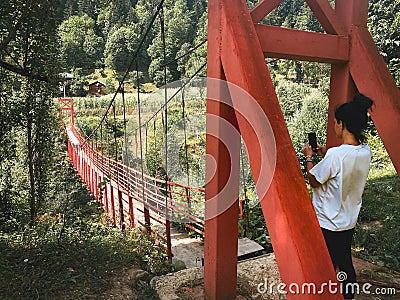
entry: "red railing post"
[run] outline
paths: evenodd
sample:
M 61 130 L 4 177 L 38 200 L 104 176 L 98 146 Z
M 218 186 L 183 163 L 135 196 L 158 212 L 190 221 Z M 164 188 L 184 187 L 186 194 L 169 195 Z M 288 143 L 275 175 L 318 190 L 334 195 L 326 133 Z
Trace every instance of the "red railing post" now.
M 92 162 L 90 159 L 89 164 L 89 186 L 90 194 L 93 196 L 94 195 L 93 190 L 93 177 L 94 179 L 93 173 L 93 169 Z
M 78 159 L 79 157 L 78 162 L 78 173 L 81 178 L 82 179 L 83 179 L 82 172 L 82 156 L 81 149 L 79 146 Z
M 80 160 L 79 149 L 79 145 L 77 145 L 77 153 L 76 151 L 77 159 L 77 163 L 76 170 L 79 176 L 80 174 Z
M 101 201 L 99 196 L 101 192 L 100 186 L 99 186 L 102 181 L 102 179 L 100 175 L 100 171 L 98 174 L 97 181 L 97 187 L 98 201 L 101 202 L 99 201 L 103 202 L 103 200 L 102 198 Z
M 99 182 L 98 180 L 99 178 L 98 173 L 95 169 L 94 175 L 95 173 L 94 188 L 96 201 L 99 201 L 99 197 L 98 182 Z
M 107 189 L 108 184 L 106 181 L 104 189 L 104 201 L 106 212 L 109 213 L 109 207 L 108 198 L 109 200 L 108 193 L 108 187 Z
M 81 163 L 80 168 L 80 174 L 83 181 L 85 180 L 84 167 L 85 163 L 84 158 L 84 152 L 81 148 L 81 155 L 80 159 L 81 161 L 80 165 Z
M 133 202 L 132 198 L 129 194 L 128 196 L 129 207 L 130 221 L 130 227 L 133 228 L 135 227 L 134 213 Z
M 119 210 L 120 222 L 120 226 L 122 230 L 125 230 L 124 217 L 123 205 L 122 192 L 119 188 L 118 190 L 118 194 Z
M 111 193 L 110 197 L 111 205 L 111 209 L 113 221 L 114 226 L 116 226 L 116 216 L 115 212 L 114 197 L 114 186 L 113 188 L 111 181 L 110 184 L 110 189 Z
M 86 153 L 85 158 L 85 176 L 86 176 L 85 178 L 86 186 L 89 187 L 89 163 L 88 156 Z
M 151 235 L 151 229 L 150 214 L 149 209 L 147 207 L 147 203 L 144 204 L 144 208 L 143 212 L 144 210 L 145 227 L 147 234 Z
M 84 151 L 83 162 L 83 179 L 87 187 L 87 165 L 86 154 Z
M 166 233 L 167 251 L 167 256 L 169 261 L 171 262 L 172 260 L 172 250 L 171 235 L 170 220 L 167 219 L 166 222 Z
M 73 150 L 74 160 L 74 167 L 76 171 L 77 169 L 77 150 L 74 146 Z
M 93 162 L 93 160 L 91 165 L 92 167 L 92 179 L 91 183 L 92 189 L 92 193 L 93 197 L 96 197 L 96 172 L 94 168 Z

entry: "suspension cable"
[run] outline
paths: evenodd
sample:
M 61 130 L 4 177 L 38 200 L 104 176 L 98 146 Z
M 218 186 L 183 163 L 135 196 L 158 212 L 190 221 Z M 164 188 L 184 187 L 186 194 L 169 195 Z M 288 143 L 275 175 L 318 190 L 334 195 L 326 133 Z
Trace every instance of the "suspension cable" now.
M 113 104 L 113 119 L 114 123 L 113 130 L 114 136 L 115 154 L 115 161 L 117 164 L 118 160 L 118 148 L 119 148 L 117 144 L 117 129 L 116 112 L 116 106 L 114 102 Z M 119 173 L 117 170 L 116 174 L 117 178 L 117 187 L 119 184 Z
M 164 9 L 162 8 L 159 15 L 160 17 L 161 32 L 161 36 L 163 48 L 163 58 L 164 64 L 163 68 L 164 82 L 164 116 L 165 120 L 164 125 L 164 139 L 165 155 L 164 159 L 165 169 L 165 174 L 166 196 L 166 211 L 167 209 L 167 205 L 168 195 L 167 191 L 168 183 L 168 131 L 168 101 L 167 80 L 167 76 L 166 53 L 166 47 L 165 30 Z
M 145 196 L 145 187 L 144 180 L 143 151 L 142 128 L 141 121 L 141 107 L 140 96 L 140 92 L 139 85 L 140 87 L 139 70 L 139 65 L 138 60 L 136 60 L 136 64 L 137 84 L 137 88 L 138 92 L 137 97 L 137 106 L 139 129 L 139 133 L 140 153 L 140 161 L 141 171 L 142 191 L 142 199 L 144 202 Z
M 149 122 L 155 118 L 160 112 L 161 114 L 163 110 L 165 110 L 166 105 L 168 105 L 175 97 L 177 95 L 182 91 L 182 89 L 186 87 L 202 70 L 207 64 L 208 63 L 204 63 L 189 79 L 184 82 L 181 86 L 173 95 L 169 97 L 167 101 L 162 105 L 160 107 L 150 118 L 148 118 L 146 122 L 142 123 L 142 126 L 147 126 Z M 136 131 L 139 128 L 135 128 Z
M 165 0 L 161 0 L 156 9 L 155 13 L 154 13 L 150 22 L 141 38 L 141 39 L 130 63 L 121 80 L 116 91 L 115 92 L 113 97 L 110 102 L 108 107 L 100 122 L 101 123 L 104 121 L 115 100 L 115 99 L 121 88 L 121 84 L 124 82 L 132 67 L 135 62 L 147 36 L 149 33 L 159 13 L 163 6 L 163 4 Z M 93 132 L 89 135 L 89 139 L 90 139 L 95 131 L 101 125 L 99 124 Z
M 148 157 L 147 152 L 148 154 L 148 126 L 146 126 L 145 129 L 145 151 L 146 165 L 145 163 L 146 169 L 146 175 L 148 172 Z
M 100 128 L 100 139 L 101 155 L 101 163 L 102 167 L 104 163 L 104 155 L 103 146 L 104 148 L 103 143 L 103 125 L 101 125 Z M 104 182 L 104 177 L 103 180 Z
M 182 95 L 181 100 L 182 98 L 181 104 L 182 102 L 182 114 L 183 126 L 184 136 L 185 154 L 186 164 L 187 182 L 187 186 L 190 186 L 190 179 L 189 168 L 188 151 L 187 136 L 186 123 L 185 104 L 185 97 L 184 93 L 185 91 L 183 88 L 181 95 Z M 188 197 L 191 195 L 187 195 Z
M 244 166 L 244 154 L 242 150 L 242 137 L 241 140 L 240 151 L 241 163 L 241 167 L 243 183 L 244 199 L 242 205 L 242 218 L 245 218 L 246 224 L 245 222 L 246 225 L 244 229 L 244 233 L 246 236 L 246 233 L 249 228 L 249 217 L 247 209 L 248 206 L 247 201 L 248 201 L 247 194 L 247 183 L 245 175 Z
M 154 119 L 153 123 L 154 139 L 154 147 L 155 159 L 157 162 L 158 155 L 157 148 L 156 131 L 156 119 Z M 157 179 L 158 173 L 158 169 L 156 166 L 156 172 L 154 177 L 156 177 Z
M 168 184 L 168 111 L 167 107 L 168 103 L 167 84 L 167 67 L 166 65 L 163 67 L 164 71 L 164 95 L 165 117 L 164 137 L 165 143 L 165 213 L 166 237 L 167 247 L 168 261 L 172 262 L 171 244 L 170 227 L 169 215 L 168 206 L 168 196 L 172 197 L 172 194 L 168 195 L 170 186 Z M 163 47 L 163 57 L 164 65 L 166 62 L 166 47 L 165 32 L 165 28 L 164 9 L 162 8 L 160 12 L 161 34 L 162 41 Z
M 124 131 L 124 147 L 125 155 L 126 159 L 129 159 L 128 156 L 127 136 L 127 132 L 126 127 L 127 123 L 126 116 L 126 109 L 125 98 L 124 83 L 122 83 L 122 97 L 123 113 L 123 117 L 124 127 L 123 125 Z
M 165 106 L 175 98 L 175 96 L 179 94 L 195 77 L 207 66 L 207 62 L 205 62 L 197 69 L 195 73 L 186 80 L 176 92 L 169 97 L 167 102 L 160 106 L 160 108 L 155 112 L 143 123 L 142 122 L 142 126 L 147 126 L 149 122 L 155 118 L 162 110 L 165 110 Z M 281 59 L 279 58 L 267 62 L 267 64 L 269 64 L 277 61 Z M 165 66 L 167 65 L 166 63 Z M 137 129 L 139 128 L 134 128 Z
M 163 67 L 167 66 L 169 65 L 180 60 L 181 59 L 192 53 L 200 47 L 207 42 L 207 39 L 205 39 L 202 41 L 194 47 L 189 49 L 188 51 L 178 57 L 167 62 L 160 66 Z

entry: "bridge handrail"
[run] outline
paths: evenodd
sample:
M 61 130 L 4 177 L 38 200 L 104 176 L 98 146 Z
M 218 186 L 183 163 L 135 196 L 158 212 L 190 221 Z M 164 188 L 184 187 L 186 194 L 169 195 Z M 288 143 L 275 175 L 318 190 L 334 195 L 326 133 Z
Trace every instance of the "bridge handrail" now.
M 70 130 L 74 137 L 68 134 L 68 138 L 73 148 L 77 151 L 83 151 L 82 159 L 108 177 L 111 185 L 127 194 L 131 195 L 138 201 L 148 205 L 159 217 L 166 217 L 167 213 L 178 213 L 178 215 L 184 216 L 189 223 L 195 223 L 200 227 L 199 231 L 202 232 L 204 221 L 200 216 L 203 216 L 204 206 L 201 212 L 196 209 L 197 203 L 204 205 L 204 198 L 194 197 L 193 194 L 204 194 L 205 190 L 204 188 L 193 187 L 171 181 L 167 181 L 153 177 L 134 168 L 126 165 L 121 162 L 106 156 L 95 150 L 82 136 L 76 127 L 72 123 Z M 185 199 L 186 203 L 173 199 L 174 195 Z M 193 226 L 188 227 L 193 229 Z

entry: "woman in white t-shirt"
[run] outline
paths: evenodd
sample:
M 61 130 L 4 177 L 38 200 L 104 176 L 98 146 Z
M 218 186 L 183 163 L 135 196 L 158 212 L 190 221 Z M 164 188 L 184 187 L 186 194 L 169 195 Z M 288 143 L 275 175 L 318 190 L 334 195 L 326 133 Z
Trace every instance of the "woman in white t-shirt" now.
M 335 110 L 335 129 L 336 135 L 342 142 L 341 146 L 331 148 L 326 151 L 325 147 L 318 145 L 317 155 L 323 156 L 322 160 L 314 166 L 312 159 L 313 151 L 307 142 L 303 150 L 306 160 L 307 177 L 313 189 L 313 205 L 320 225 L 335 269 L 338 268 L 341 272 L 345 272 L 347 279 L 342 282 L 343 293 L 345 299 L 352 299 L 354 295 L 354 284 L 346 285 L 357 281 L 351 255 L 351 244 L 355 227 L 361 206 L 363 192 L 370 167 L 371 153 L 370 148 L 364 143 L 363 131 L 367 128 L 368 112 L 374 102 L 360 93 L 349 102 L 343 104 Z

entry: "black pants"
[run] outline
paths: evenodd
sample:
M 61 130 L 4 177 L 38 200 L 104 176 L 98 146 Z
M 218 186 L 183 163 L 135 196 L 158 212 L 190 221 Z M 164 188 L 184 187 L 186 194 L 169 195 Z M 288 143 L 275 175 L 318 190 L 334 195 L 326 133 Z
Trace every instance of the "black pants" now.
M 340 282 L 342 285 L 342 289 L 343 295 L 345 299 L 350 299 L 354 298 L 354 287 L 351 286 L 356 282 L 356 275 L 354 267 L 352 262 L 351 249 L 351 244 L 354 232 L 354 228 L 349 230 L 341 231 L 332 231 L 322 228 L 321 228 L 334 268 L 339 268 L 340 271 L 346 273 L 346 279 Z M 346 285 L 350 283 L 350 287 Z M 343 278 L 339 278 L 340 280 Z

